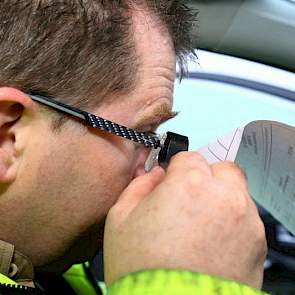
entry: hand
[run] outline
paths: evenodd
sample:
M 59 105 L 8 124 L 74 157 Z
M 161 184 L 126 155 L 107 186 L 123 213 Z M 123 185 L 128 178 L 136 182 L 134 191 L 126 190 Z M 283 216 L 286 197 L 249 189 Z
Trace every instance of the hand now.
M 183 152 L 173 157 L 166 173 L 158 167 L 148 174 L 134 179 L 111 209 L 106 220 L 104 243 L 105 280 L 108 285 L 121 276 L 134 271 L 152 268 L 166 268 L 183 269 L 215 275 L 241 282 L 257 288 L 261 287 L 263 276 L 263 264 L 266 253 L 265 231 L 254 203 L 248 194 L 246 181 L 243 173 L 236 165 L 230 162 L 225 162 L 209 165 L 198 153 L 190 152 Z

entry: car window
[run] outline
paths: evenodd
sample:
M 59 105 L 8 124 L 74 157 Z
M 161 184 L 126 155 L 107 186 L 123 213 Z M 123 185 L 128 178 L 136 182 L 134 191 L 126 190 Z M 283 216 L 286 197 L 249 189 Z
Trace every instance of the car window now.
M 159 132 L 163 132 L 169 130 L 186 135 L 190 138 L 190 149 L 195 150 L 208 143 L 242 125 L 254 120 L 262 120 L 260 119 L 280 121 L 287 124 L 295 126 L 295 74 L 251 62 L 216 54 L 213 54 L 215 63 L 209 61 L 208 53 L 203 64 L 202 54 L 199 61 L 201 67 L 194 64 L 188 65 L 191 72 L 188 78 L 183 79 L 181 82 L 177 81 L 175 86 L 174 107 L 174 111 L 179 111 L 179 115 L 174 119 L 167 122 L 160 127 Z M 263 78 L 266 68 L 268 76 L 272 76 L 276 83 L 270 84 Z M 231 59 L 233 60 L 230 67 L 226 68 L 226 62 Z M 233 76 L 236 68 L 237 75 Z
M 263 119 L 280 121 L 291 125 L 295 125 L 295 103 L 287 99 L 274 95 L 268 93 L 217 81 L 203 80 L 196 78 L 183 79 L 184 80 L 175 87 L 175 98 L 174 109 L 180 112 L 178 116 L 161 127 L 160 131 L 168 130 L 187 135 L 190 139 L 190 146 L 191 150 L 195 150 L 201 146 L 206 144 L 234 129 L 251 121 Z
M 196 73 L 200 72 L 215 73 L 246 79 L 264 83 L 269 84 L 275 86 L 281 87 L 295 91 L 295 74 L 289 71 L 283 70 L 278 68 L 252 61 L 223 54 L 219 54 L 207 51 L 202 50 L 198 50 L 194 53 L 196 53 L 198 60 L 194 62 L 190 61 L 188 64 L 188 69 L 190 73 Z

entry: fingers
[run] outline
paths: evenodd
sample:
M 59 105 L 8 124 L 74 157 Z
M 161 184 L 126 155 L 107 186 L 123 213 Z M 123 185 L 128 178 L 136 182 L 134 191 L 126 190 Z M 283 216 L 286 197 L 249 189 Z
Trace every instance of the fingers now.
M 202 155 L 197 152 L 181 152 L 173 156 L 167 169 L 167 173 L 174 170 L 186 168 L 184 169 L 192 169 L 197 168 L 204 169 L 204 171 L 207 171 L 209 166 L 206 160 Z
M 105 270 L 107 282 L 126 273 L 142 269 L 161 266 L 162 267 L 189 269 L 240 281 L 259 288 L 262 280 L 263 264 L 266 249 L 264 229 L 254 204 L 251 200 L 247 191 L 245 176 L 239 168 L 232 163 L 226 162 L 209 165 L 203 157 L 197 153 L 191 152 L 184 152 L 174 156 L 171 161 L 166 173 L 161 168 L 155 168 L 152 172 L 134 180 L 124 192 L 117 203 L 111 210 L 107 218 L 105 230 Z M 174 253 L 172 262 L 170 253 Z
M 247 182 L 245 173 L 234 163 L 233 162 L 225 161 L 226 162 L 222 162 L 216 163 L 211 166 L 212 172 L 214 176 L 222 181 L 226 182 L 230 182 L 235 185 L 239 186 L 244 189 L 247 189 Z
M 181 152 L 173 157 L 167 170 L 167 177 L 184 178 L 191 178 L 194 183 L 202 183 L 206 177 L 213 177 L 218 179 L 222 182 L 236 186 L 241 188 L 247 191 L 247 185 L 246 176 L 244 173 L 235 163 L 227 161 L 217 163 L 209 165 L 206 160 L 203 156 L 196 152 Z
M 150 194 L 157 185 L 161 182 L 165 175 L 165 173 L 163 169 L 159 167 L 155 167 L 148 173 L 139 177 L 135 178 L 123 192 L 114 207 L 116 210 L 124 213 L 124 216 L 127 216 L 146 196 Z
M 202 155 L 197 152 L 181 152 L 173 156 L 167 169 L 167 176 L 176 175 L 178 176 L 184 173 L 190 172 L 192 170 L 197 171 L 201 174 L 208 176 L 214 176 L 226 181 L 231 181 L 238 184 L 242 185 L 243 187 L 247 187 L 246 176 L 245 174 L 235 163 L 228 161 L 219 162 L 211 165 L 209 165 L 206 159 Z
M 189 177 L 190 174 L 196 183 L 197 183 L 205 177 L 211 177 L 212 173 L 211 169 L 206 160 L 202 155 L 196 152 L 180 152 L 174 156 L 171 160 L 167 170 L 166 176 L 170 178 L 174 178 L 180 180 Z

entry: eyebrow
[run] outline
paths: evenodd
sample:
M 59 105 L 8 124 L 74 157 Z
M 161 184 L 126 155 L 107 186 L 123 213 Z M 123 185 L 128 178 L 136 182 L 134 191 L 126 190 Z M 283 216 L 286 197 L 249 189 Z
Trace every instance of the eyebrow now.
M 167 104 L 162 104 L 160 105 L 159 105 L 150 112 L 142 115 L 132 127 L 137 130 L 147 125 L 154 125 L 158 126 L 163 123 L 171 119 L 176 117 L 178 114 L 178 112 L 173 112 Z

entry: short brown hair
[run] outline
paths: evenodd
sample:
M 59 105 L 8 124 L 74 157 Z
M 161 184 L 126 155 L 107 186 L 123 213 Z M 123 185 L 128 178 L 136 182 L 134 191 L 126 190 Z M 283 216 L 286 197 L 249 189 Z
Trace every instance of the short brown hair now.
M 129 13 L 132 5 L 137 5 L 137 0 L 63 0 L 0 0 L 0 86 L 11 86 L 26 91 L 30 90 L 37 93 L 61 99 L 66 103 L 83 108 L 90 108 L 99 101 L 93 102 L 90 98 L 95 93 L 100 93 L 100 98 L 116 93 L 127 92 L 132 89 L 137 71 L 137 61 L 134 53 Z M 184 62 L 184 55 L 192 51 L 190 34 L 194 19 L 194 15 L 181 0 L 146 0 L 144 2 L 169 30 L 173 39 L 177 56 L 182 69 Z

